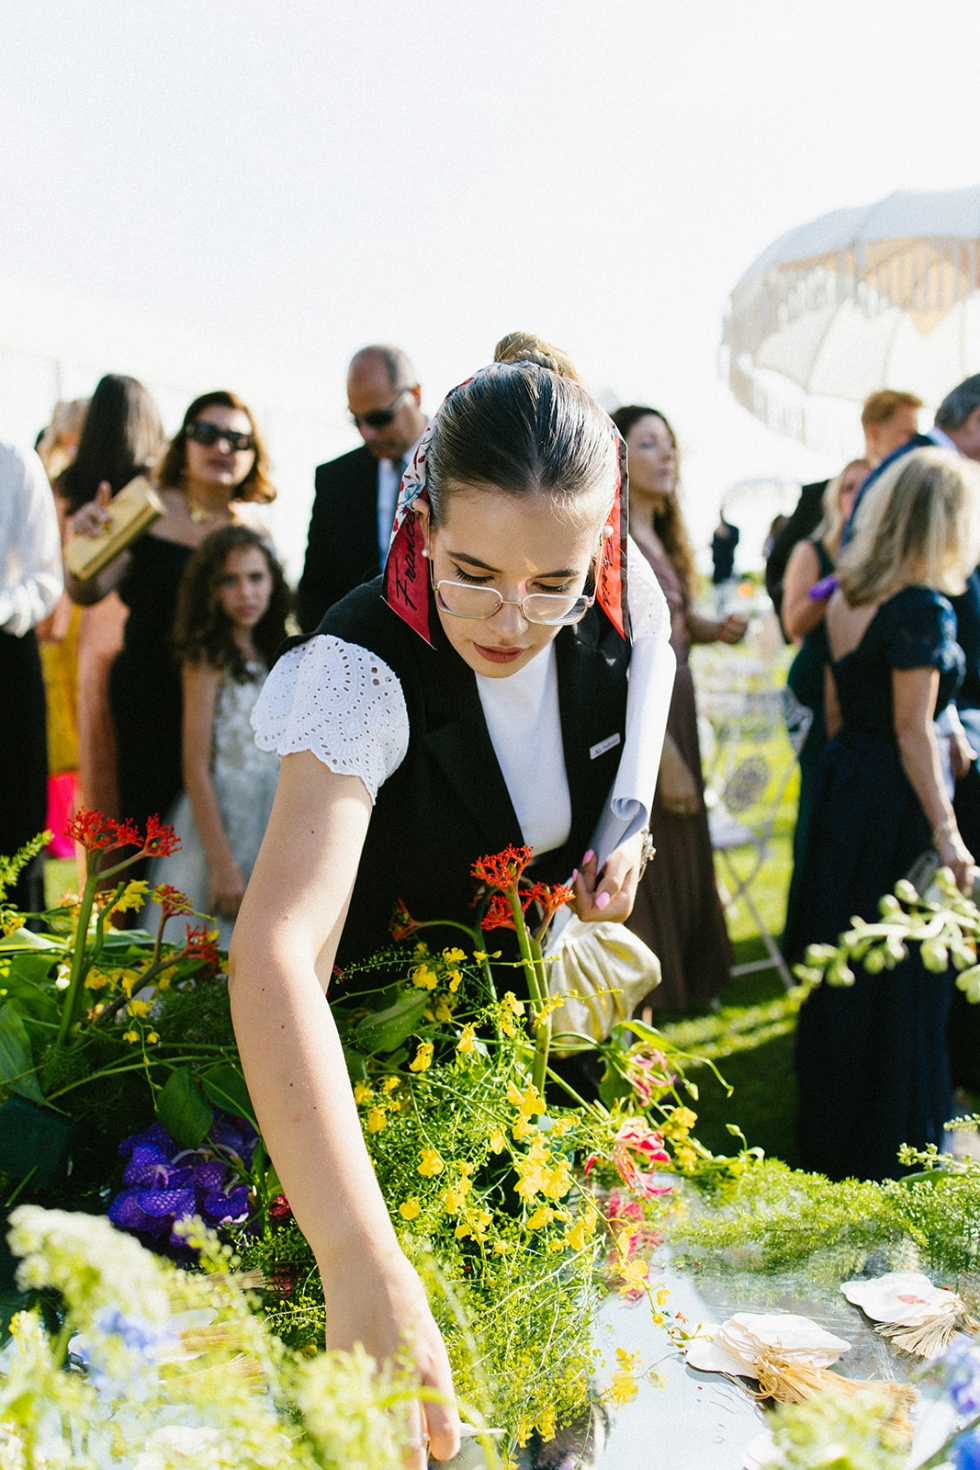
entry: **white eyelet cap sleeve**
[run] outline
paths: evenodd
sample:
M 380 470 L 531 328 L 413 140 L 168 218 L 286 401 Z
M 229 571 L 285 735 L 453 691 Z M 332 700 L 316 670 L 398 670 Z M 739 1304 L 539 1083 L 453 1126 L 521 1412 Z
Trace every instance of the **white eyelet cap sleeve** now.
M 649 563 L 631 537 L 628 543 L 628 601 L 634 642 L 643 637 L 670 637 L 670 616 L 664 594 Z
M 381 785 L 396 771 L 406 756 L 410 734 L 407 708 L 400 682 L 387 664 L 371 651 L 329 635 L 319 635 L 283 655 L 269 675 L 250 718 L 258 747 L 283 755 L 309 750 L 335 773 L 359 775 L 374 802 Z

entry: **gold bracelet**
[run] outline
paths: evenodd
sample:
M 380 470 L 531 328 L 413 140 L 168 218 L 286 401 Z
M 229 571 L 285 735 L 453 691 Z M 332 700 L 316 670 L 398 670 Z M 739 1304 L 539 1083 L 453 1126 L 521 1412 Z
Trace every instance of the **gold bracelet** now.
M 643 839 L 641 850 L 638 878 L 642 880 L 649 862 L 654 856 L 656 851 L 649 828 L 644 828 L 641 835 Z

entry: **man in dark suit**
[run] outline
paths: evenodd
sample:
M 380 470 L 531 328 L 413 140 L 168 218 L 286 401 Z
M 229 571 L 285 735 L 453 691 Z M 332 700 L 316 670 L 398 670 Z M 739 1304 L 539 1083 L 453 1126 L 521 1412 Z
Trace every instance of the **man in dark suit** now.
M 347 384 L 349 410 L 364 442 L 361 447 L 318 467 L 304 570 L 297 589 L 297 614 L 304 632 L 315 630 L 327 610 L 356 586 L 379 576 L 387 548 L 402 473 L 428 421 L 420 409 L 421 389 L 411 363 L 402 350 L 386 345 L 371 345 L 358 352 L 350 363 Z
M 861 420 L 866 446 L 866 458 L 873 464 L 877 464 L 917 433 L 917 413 L 923 402 L 914 394 L 887 389 L 871 394 L 863 406 Z M 766 563 L 766 587 L 777 613 L 781 614 L 782 584 L 791 551 L 796 543 L 812 534 L 822 518 L 824 492 L 829 482 L 825 480 L 802 486 L 799 500 L 792 514 L 777 536 Z

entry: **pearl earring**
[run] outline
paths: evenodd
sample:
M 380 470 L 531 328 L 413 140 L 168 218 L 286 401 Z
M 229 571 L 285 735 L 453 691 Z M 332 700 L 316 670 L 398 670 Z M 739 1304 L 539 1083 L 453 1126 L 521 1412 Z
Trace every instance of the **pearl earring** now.
M 430 559 L 430 552 L 428 548 L 423 548 L 421 553 L 424 559 Z

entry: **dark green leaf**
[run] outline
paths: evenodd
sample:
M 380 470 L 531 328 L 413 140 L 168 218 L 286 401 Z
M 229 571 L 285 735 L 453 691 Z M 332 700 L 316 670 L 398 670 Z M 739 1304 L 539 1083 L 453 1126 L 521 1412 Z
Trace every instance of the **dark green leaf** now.
M 228 1063 L 222 1063 L 210 1069 L 201 1076 L 201 1083 L 207 1096 L 214 1105 L 231 1114 L 244 1117 L 259 1131 L 253 1105 L 250 1098 L 244 1076 L 240 1069 Z
M 204 1096 L 190 1069 L 183 1068 L 174 1071 L 156 1098 L 157 1116 L 171 1138 L 183 1148 L 195 1148 L 199 1146 L 213 1122 L 213 1109 Z
M 57 950 L 61 951 L 64 947 L 63 943 L 25 929 L 19 929 L 12 935 L 0 939 L 0 954 L 29 951 L 35 952 Z
M 45 984 L 58 957 L 57 952 L 45 951 L 23 951 L 11 956 L 9 967 L 4 967 L 7 971 L 6 983 L 11 980 L 18 980 L 32 985 Z
M 380 1052 L 392 1052 L 415 1030 L 430 999 L 426 991 L 414 990 L 404 994 L 394 1005 L 363 1019 L 355 1029 L 353 1039 L 358 1050 L 369 1055 Z
M 367 1073 L 365 1059 L 361 1054 L 354 1051 L 347 1047 L 343 1048 L 346 1067 L 351 1083 L 367 1079 Z
M 45 1099 L 37 1078 L 28 1034 L 22 1019 L 8 1003 L 0 1007 L 0 1087 L 35 1102 L 44 1103 Z

